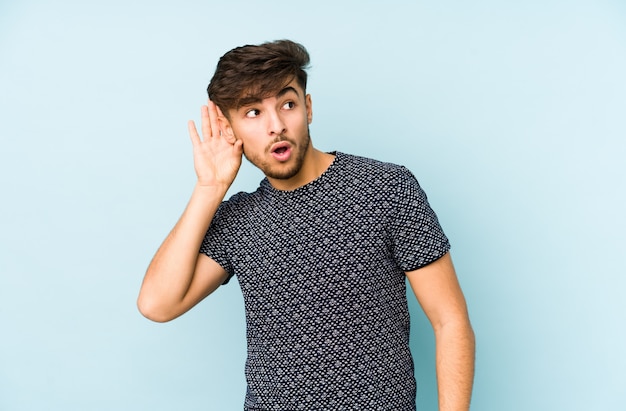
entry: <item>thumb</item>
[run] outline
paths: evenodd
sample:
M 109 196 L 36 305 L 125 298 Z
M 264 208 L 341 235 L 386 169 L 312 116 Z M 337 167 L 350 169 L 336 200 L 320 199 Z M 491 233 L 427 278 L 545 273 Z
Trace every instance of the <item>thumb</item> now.
M 243 142 L 233 137 L 234 138 L 234 142 L 232 143 L 235 150 L 237 152 L 240 154 L 243 152 Z

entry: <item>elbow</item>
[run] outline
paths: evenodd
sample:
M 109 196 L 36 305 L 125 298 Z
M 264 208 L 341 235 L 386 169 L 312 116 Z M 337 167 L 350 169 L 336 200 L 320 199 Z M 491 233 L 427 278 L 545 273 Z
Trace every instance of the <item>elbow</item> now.
M 474 331 L 469 321 L 459 320 L 461 321 L 450 321 L 434 329 L 436 341 L 444 345 L 450 344 L 466 347 L 473 357 L 475 351 L 476 339 Z
M 467 315 L 460 315 L 455 317 L 449 318 L 444 321 L 438 322 L 433 324 L 435 335 L 442 334 L 453 334 L 468 340 L 474 341 L 475 339 L 473 328 Z
M 178 316 L 173 315 L 160 307 L 154 300 L 146 297 L 140 294 L 137 300 L 137 307 L 140 313 L 146 318 L 150 320 L 155 322 L 162 323 L 168 322 L 172 320 Z

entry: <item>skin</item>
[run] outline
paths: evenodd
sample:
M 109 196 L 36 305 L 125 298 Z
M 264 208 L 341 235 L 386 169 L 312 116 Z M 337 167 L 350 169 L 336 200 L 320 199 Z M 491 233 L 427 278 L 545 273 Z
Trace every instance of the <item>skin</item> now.
M 469 410 L 473 383 L 474 370 L 475 338 L 470 322 L 465 300 L 457 278 L 450 254 L 446 253 L 443 257 L 420 269 L 406 273 L 410 286 L 434 330 L 436 345 L 436 370 L 437 376 L 439 411 L 446 411 Z
M 159 322 L 169 321 L 183 314 L 219 287 L 227 277 L 226 271 L 206 255 L 198 253 L 201 243 L 215 213 L 239 171 L 243 156 L 263 171 L 272 185 L 278 190 L 294 190 L 316 179 L 331 165 L 334 156 L 314 149 L 310 139 L 308 127 L 312 120 L 312 99 L 293 81 L 275 95 L 228 112 L 227 118 L 212 101 L 201 108 L 201 138 L 193 121 L 188 126 L 192 146 L 197 181 L 187 206 L 179 220 L 157 251 L 146 272 L 137 302 L 140 312 L 149 319 Z M 420 269 L 406 273 L 412 289 L 433 327 L 436 339 L 436 362 L 440 411 L 469 410 L 474 370 L 474 337 L 462 292 L 457 279 L 450 255 L 446 255 L 438 260 Z

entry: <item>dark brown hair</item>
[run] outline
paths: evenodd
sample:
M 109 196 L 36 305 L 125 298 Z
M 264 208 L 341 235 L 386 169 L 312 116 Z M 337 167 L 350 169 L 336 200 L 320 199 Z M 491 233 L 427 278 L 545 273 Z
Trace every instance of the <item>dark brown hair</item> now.
M 233 49 L 222 56 L 219 61 L 213 77 L 207 89 L 209 97 L 228 117 L 228 110 L 237 109 L 250 100 L 260 100 L 277 93 L 290 82 L 295 79 L 302 90 L 306 91 L 307 77 L 306 69 L 310 61 L 308 51 L 301 45 L 289 40 L 280 40 L 257 45 L 247 45 Z

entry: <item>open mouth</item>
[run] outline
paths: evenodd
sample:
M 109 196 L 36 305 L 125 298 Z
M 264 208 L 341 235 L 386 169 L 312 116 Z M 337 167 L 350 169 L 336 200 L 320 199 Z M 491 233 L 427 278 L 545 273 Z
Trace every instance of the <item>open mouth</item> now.
M 291 150 L 289 143 L 285 142 L 280 142 L 275 144 L 271 148 L 271 153 L 274 158 L 279 161 L 284 161 L 288 160 L 290 156 Z

